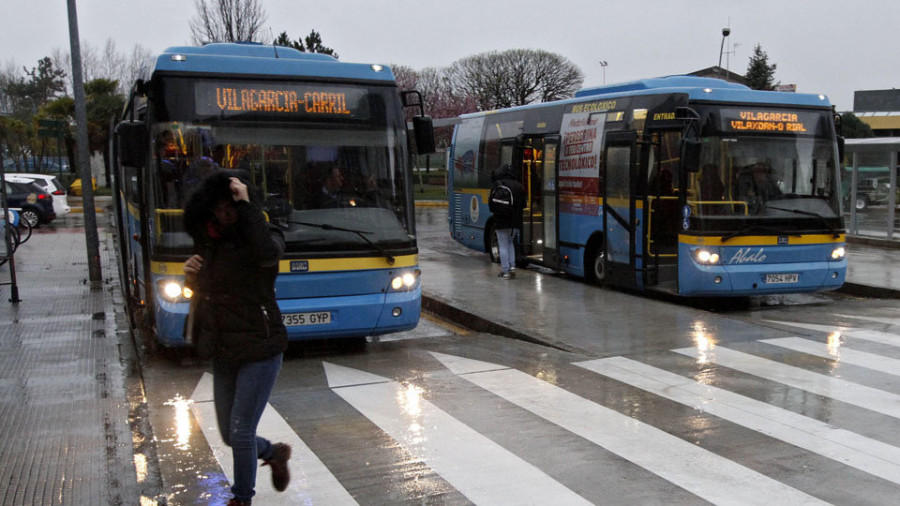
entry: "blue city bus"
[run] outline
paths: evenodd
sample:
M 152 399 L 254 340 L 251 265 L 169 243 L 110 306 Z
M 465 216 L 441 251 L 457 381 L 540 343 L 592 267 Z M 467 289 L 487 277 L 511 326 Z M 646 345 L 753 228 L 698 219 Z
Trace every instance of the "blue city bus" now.
M 456 127 L 449 156 L 450 232 L 456 241 L 497 258 L 493 221 L 486 202 L 494 169 L 510 163 L 526 190 L 528 200 L 520 236 L 519 264 L 535 263 L 600 283 L 638 290 L 656 290 L 686 296 L 744 296 L 839 289 L 846 277 L 845 230 L 841 215 L 839 162 L 840 141 L 832 108 L 825 96 L 752 90 L 745 86 L 710 78 L 672 76 L 584 89 L 566 100 L 463 115 Z
M 151 343 L 173 348 L 186 345 L 184 330 L 191 292 L 185 289 L 182 263 L 193 253 L 192 242 L 183 226 L 183 206 L 204 175 L 222 169 L 246 181 L 253 201 L 264 211 L 268 221 L 282 230 L 287 246 L 276 283 L 276 293 L 290 339 L 357 338 L 413 329 L 419 323 L 421 296 L 405 106 L 421 106 L 421 96 L 399 91 L 392 71 L 386 66 L 340 62 L 328 55 L 303 53 L 290 48 L 244 43 L 216 43 L 197 47 L 171 47 L 155 58 L 134 85 L 113 139 L 117 162 L 115 182 L 121 277 L 131 316 Z M 426 148 L 432 133 L 430 119 L 416 117 L 418 148 Z

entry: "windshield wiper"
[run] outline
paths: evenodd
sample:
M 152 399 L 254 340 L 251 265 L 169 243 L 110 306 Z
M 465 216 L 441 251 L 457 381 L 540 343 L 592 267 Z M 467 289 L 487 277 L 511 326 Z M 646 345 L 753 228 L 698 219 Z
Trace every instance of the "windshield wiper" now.
M 750 225 L 738 231 L 733 232 L 721 238 L 722 243 L 726 242 L 731 239 L 740 236 L 747 235 L 753 232 L 766 232 L 775 233 L 779 235 L 801 236 L 801 234 L 794 232 L 795 233 L 790 233 L 778 228 L 759 225 Z
M 818 218 L 822 223 L 829 231 L 833 236 L 835 238 L 841 237 L 840 236 L 839 232 L 828 222 L 826 218 L 819 214 L 814 212 L 796 209 L 791 209 L 783 208 L 775 206 L 766 206 L 767 209 L 772 209 L 780 211 L 789 212 L 796 214 Z
M 369 245 L 383 255 L 387 261 L 389 266 L 395 264 L 395 258 L 384 249 L 376 244 L 364 235 L 373 233 L 371 232 L 339 227 L 327 224 L 323 224 L 306 222 L 302 222 L 287 220 L 283 220 L 288 223 L 327 230 L 332 230 L 353 233 L 362 239 Z

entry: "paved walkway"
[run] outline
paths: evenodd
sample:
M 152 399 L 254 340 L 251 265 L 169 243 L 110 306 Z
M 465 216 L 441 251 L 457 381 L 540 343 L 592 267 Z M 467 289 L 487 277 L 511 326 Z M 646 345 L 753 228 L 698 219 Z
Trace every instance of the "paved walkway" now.
M 864 296 L 888 298 L 900 298 L 900 242 L 876 241 L 870 242 L 852 242 L 848 244 L 848 269 L 847 280 L 842 290 L 847 293 Z
M 136 460 L 132 432 L 132 424 L 140 424 L 138 406 L 130 406 L 125 390 L 130 387 L 127 370 L 133 366 L 133 353 L 116 269 L 113 237 L 101 231 L 101 261 L 104 279 L 102 289 L 92 290 L 87 280 L 87 261 L 85 236 L 82 228 L 53 229 L 43 226 L 16 252 L 15 262 L 20 302 L 10 303 L 11 285 L 0 286 L 0 472 L 0 504 L 127 505 L 141 504 L 141 497 L 154 481 L 147 473 L 146 461 L 140 453 Z M 0 282 L 10 282 L 9 263 L 0 268 Z

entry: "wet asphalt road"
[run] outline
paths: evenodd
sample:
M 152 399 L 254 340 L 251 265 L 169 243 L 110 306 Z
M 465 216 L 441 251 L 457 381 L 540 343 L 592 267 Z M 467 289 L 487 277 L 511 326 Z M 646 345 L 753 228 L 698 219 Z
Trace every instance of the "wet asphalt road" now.
M 550 347 L 468 330 L 461 325 L 427 315 L 415 331 L 360 343 L 308 343 L 291 346 L 259 433 L 294 445 L 293 482 L 285 494 L 272 491 L 267 467 L 260 469 L 255 504 L 807 504 L 892 504 L 900 491 L 900 325 L 896 301 L 855 298 L 835 294 L 776 297 L 725 304 L 686 304 L 599 288 L 540 269 L 529 269 L 496 293 L 472 293 L 483 279 L 502 284 L 485 256 L 454 244 L 447 233 L 446 208 L 423 208 L 417 218 L 424 291 L 450 299 L 465 293 L 501 307 L 533 303 L 534 326 L 551 335 L 556 325 L 574 346 Z M 219 442 L 209 400 L 208 366 L 182 353 L 146 357 L 142 374 L 168 504 L 224 504 L 228 497 L 229 455 Z M 602 328 L 580 328 L 584 312 L 614 307 Z

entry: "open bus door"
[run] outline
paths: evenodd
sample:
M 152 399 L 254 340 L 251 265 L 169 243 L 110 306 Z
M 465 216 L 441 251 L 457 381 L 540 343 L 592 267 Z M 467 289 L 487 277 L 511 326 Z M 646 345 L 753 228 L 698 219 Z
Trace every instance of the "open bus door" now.
M 639 182 L 637 148 L 637 133 L 633 131 L 607 133 L 601 172 L 603 203 L 604 247 L 605 255 L 605 281 L 616 285 L 630 287 L 637 287 L 640 280 L 635 274 L 642 269 L 641 260 L 638 255 L 640 248 L 638 242 L 639 236 L 639 220 L 637 210 L 637 190 Z
M 516 155 L 520 171 L 519 177 L 526 194 L 526 205 L 523 215 L 523 228 L 520 240 L 521 254 L 520 263 L 530 261 L 556 267 L 558 263 L 557 226 L 557 178 L 556 163 L 560 138 L 557 134 L 552 136 L 520 136 L 517 143 Z
M 682 228 L 684 199 L 687 195 L 686 178 L 682 177 L 680 154 L 682 134 L 680 130 L 659 130 L 651 132 L 650 141 L 643 145 L 641 164 L 641 173 L 647 176 L 645 219 L 642 229 L 644 233 L 643 242 L 646 247 L 643 253 L 644 265 L 644 283 L 677 291 L 677 269 L 678 235 Z

